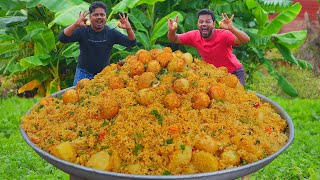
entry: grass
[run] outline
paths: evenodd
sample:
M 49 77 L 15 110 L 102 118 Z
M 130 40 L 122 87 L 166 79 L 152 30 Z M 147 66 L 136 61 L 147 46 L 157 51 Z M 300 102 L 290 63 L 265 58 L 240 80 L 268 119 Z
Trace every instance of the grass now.
M 295 127 L 295 139 L 290 147 L 271 163 L 262 169 L 250 175 L 250 179 L 308 179 L 315 180 L 320 179 L 320 131 L 320 103 L 319 99 L 289 99 L 278 97 L 272 97 L 272 99 L 282 106 L 288 113 L 292 119 Z M 40 99 L 24 99 L 15 97 L 4 99 L 0 99 L 0 106 L 1 110 L 0 119 L 0 163 L 0 179 L 50 179 L 69 179 L 68 175 L 52 166 L 41 158 L 25 143 L 20 134 L 19 129 L 20 117 L 24 115 L 30 107 Z

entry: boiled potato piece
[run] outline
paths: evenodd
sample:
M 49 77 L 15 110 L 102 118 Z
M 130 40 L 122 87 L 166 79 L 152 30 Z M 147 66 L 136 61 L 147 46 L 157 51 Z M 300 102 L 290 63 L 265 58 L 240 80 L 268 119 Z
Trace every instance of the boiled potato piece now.
M 101 170 L 105 170 L 110 171 L 112 167 L 110 160 L 110 156 L 108 152 L 106 151 L 101 151 L 90 157 L 90 158 L 86 164 L 86 166 Z
M 217 152 L 219 147 L 218 146 L 218 142 L 210 137 L 209 135 L 204 135 L 200 136 L 196 136 L 195 145 L 194 145 L 198 150 L 202 150 L 206 152 L 213 153 Z
M 199 171 L 204 172 L 208 172 L 217 171 L 219 167 L 218 158 L 210 153 L 202 151 L 196 151 L 192 153 L 192 159 L 191 161 L 192 163 Z
M 189 145 L 183 145 L 184 149 L 181 149 L 181 147 L 177 147 L 180 149 L 175 150 L 171 156 L 169 157 L 170 159 L 169 167 L 172 168 L 176 167 L 183 164 L 187 164 L 191 161 L 192 155 L 192 147 Z
M 73 89 L 69 89 L 71 90 L 67 90 L 66 93 L 65 91 L 62 97 L 63 103 L 65 104 L 77 102 L 79 99 L 79 97 L 77 91 Z
M 52 147 L 53 148 L 50 148 L 49 152 L 55 156 L 63 160 L 71 162 L 75 162 L 76 160 L 76 152 L 72 145 L 68 142 L 64 142 L 60 144 Z

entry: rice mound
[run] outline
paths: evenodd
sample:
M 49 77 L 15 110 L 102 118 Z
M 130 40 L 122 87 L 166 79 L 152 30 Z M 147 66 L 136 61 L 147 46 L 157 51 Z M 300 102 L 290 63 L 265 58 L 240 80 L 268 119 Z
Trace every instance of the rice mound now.
M 33 107 L 30 113 L 21 118 L 23 128 L 32 142 L 42 149 L 64 160 L 90 167 L 103 170 L 123 173 L 149 175 L 168 175 L 189 174 L 216 171 L 239 166 L 254 162 L 274 153 L 284 146 L 288 139 L 284 132 L 287 124 L 268 103 L 261 102 L 254 92 L 246 91 L 234 75 L 229 75 L 226 68 L 217 68 L 198 59 L 188 61 L 182 58 L 181 53 L 169 52 L 159 49 L 150 51 L 143 51 L 143 55 L 138 51 L 136 55 L 130 55 L 120 63 L 108 66 L 91 80 L 86 79 L 79 82 L 75 89 L 66 91 L 62 96 L 54 97 L 46 97 Z M 166 67 L 160 67 L 160 62 L 168 61 Z

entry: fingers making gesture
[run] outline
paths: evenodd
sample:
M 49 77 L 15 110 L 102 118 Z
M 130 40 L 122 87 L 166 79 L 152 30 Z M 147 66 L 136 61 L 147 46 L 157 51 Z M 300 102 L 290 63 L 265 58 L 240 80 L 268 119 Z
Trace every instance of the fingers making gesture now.
M 119 23 L 118 23 L 118 27 L 124 29 L 130 29 L 132 28 L 128 18 L 128 14 L 127 16 L 126 14 L 122 12 L 122 14 L 119 13 L 119 16 L 120 18 L 118 22 L 121 22 Z
M 167 17 L 166 19 L 168 23 L 168 27 L 169 31 L 173 31 L 177 30 L 178 26 L 177 22 L 178 24 L 178 16 L 176 16 L 175 20 L 174 20 L 170 18 L 168 19 Z
M 86 22 L 88 20 L 87 15 L 88 17 L 89 12 L 83 11 L 85 12 L 81 12 L 80 10 L 79 17 L 76 21 L 75 23 L 78 27 L 81 26 L 88 26 L 85 24 L 85 20 Z
M 219 23 L 220 28 L 223 29 L 229 30 L 232 29 L 233 25 L 232 22 L 234 18 L 234 13 L 231 17 L 230 19 L 226 13 L 222 13 L 222 19 Z

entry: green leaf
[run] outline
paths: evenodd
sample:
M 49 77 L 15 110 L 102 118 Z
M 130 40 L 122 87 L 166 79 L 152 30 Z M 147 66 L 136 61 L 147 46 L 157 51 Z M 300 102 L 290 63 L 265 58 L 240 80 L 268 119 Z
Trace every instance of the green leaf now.
M 311 64 L 307 61 L 301 59 L 297 59 L 299 66 L 304 69 L 313 70 L 313 65 Z
M 41 4 L 47 8 L 51 11 L 55 12 L 64 11 L 73 7 L 81 4 L 82 2 L 83 4 L 83 0 L 40 0 L 39 4 Z M 79 16 L 79 11 L 77 13 Z M 88 9 L 85 10 L 88 11 Z M 31 5 L 30 3 L 29 5 Z
M 257 7 L 258 6 L 260 5 L 256 2 L 254 1 L 256 0 L 246 0 L 246 7 L 247 5 L 248 9 L 252 9 Z
M 22 67 L 29 68 L 33 67 L 38 66 L 44 65 L 38 56 L 30 56 L 25 58 L 24 58 L 19 61 L 21 62 L 19 62 Z
M 189 12 L 186 16 L 184 26 L 185 30 L 188 31 L 192 30 L 196 27 L 197 23 L 197 14 L 194 12 Z M 180 22 L 180 19 L 179 20 Z
M 296 17 L 299 13 L 302 7 L 300 3 L 296 3 L 286 10 L 283 11 L 277 16 L 266 26 L 261 33 L 261 34 L 268 35 L 275 34 L 279 32 L 283 25 L 289 23 L 296 18 Z
M 145 32 L 148 36 L 148 31 L 142 24 L 134 15 L 130 14 L 129 13 L 129 18 L 133 23 L 136 28 L 136 31 L 140 31 Z
M 294 56 L 286 46 L 280 43 L 276 42 L 275 43 L 275 44 L 278 49 L 284 58 L 288 61 L 294 64 L 298 65 L 298 63 L 295 57 Z
M 56 13 L 55 18 L 53 21 L 48 24 L 48 26 L 49 28 L 56 24 L 63 26 L 67 26 L 73 23 L 77 20 L 79 16 L 79 12 L 82 11 L 88 11 L 89 7 L 89 4 L 85 2 L 82 3 L 78 5 L 74 6 L 73 6 L 67 9 L 63 10 L 60 11 Z
M 12 26 L 23 22 L 27 20 L 27 17 L 25 16 L 7 16 L 5 17 L 0 17 L 0 29 L 3 28 Z
M 256 18 L 257 23 L 261 28 L 264 27 L 268 19 L 268 15 L 267 14 L 264 10 L 264 9 L 261 8 L 261 6 L 259 6 L 253 10 L 253 14 Z
M 151 21 L 146 15 L 146 14 L 137 8 L 135 8 L 131 10 L 131 14 L 133 14 L 136 18 L 140 22 L 146 27 L 150 27 L 152 22 Z
M 296 97 L 298 96 L 298 92 L 297 91 L 284 77 L 279 74 L 277 74 L 276 77 L 278 81 L 278 84 L 285 93 L 292 97 Z
M 300 31 L 296 31 L 280 34 L 273 34 L 272 36 L 277 38 L 277 42 L 278 42 L 284 45 L 290 49 L 293 48 L 297 48 L 301 45 L 302 45 L 305 40 L 307 35 L 307 31 L 306 30 L 302 30 Z
M 47 28 L 43 22 L 31 22 L 26 28 L 28 34 L 34 43 L 34 50 L 36 55 L 39 54 L 47 54 L 52 50 L 55 48 L 55 37 L 51 29 Z
M 146 49 L 150 49 L 150 46 L 148 38 L 144 33 L 140 32 L 136 32 L 135 35 L 136 33 L 137 42 L 142 44 L 145 50 Z
M 179 19 L 179 22 L 182 22 L 184 18 L 183 17 L 179 12 L 175 11 L 174 11 L 162 18 L 155 26 L 152 32 L 151 37 L 151 44 L 154 44 L 158 38 L 166 34 L 168 30 L 166 18 L 176 18 L 177 15 Z
M 63 51 L 62 52 L 61 54 L 65 57 L 70 58 L 77 58 L 80 54 L 79 44 L 80 43 L 77 42 L 73 43 L 69 46 Z
M 19 10 L 24 8 L 25 6 L 25 2 L 20 0 L 1 0 L 0 3 L 0 8 L 7 11 L 12 10 Z

